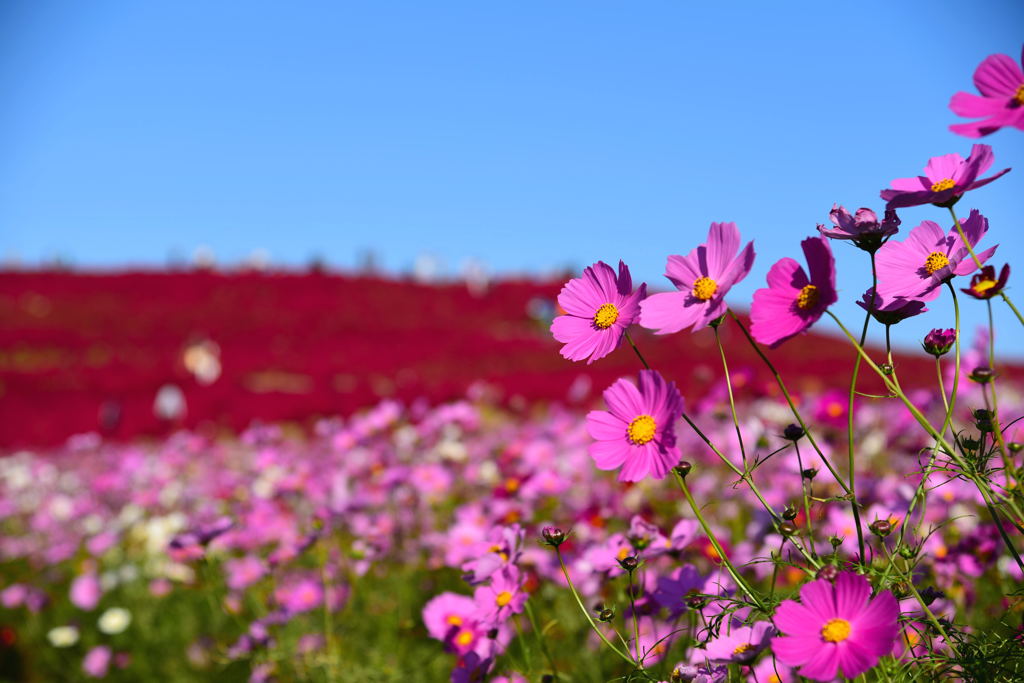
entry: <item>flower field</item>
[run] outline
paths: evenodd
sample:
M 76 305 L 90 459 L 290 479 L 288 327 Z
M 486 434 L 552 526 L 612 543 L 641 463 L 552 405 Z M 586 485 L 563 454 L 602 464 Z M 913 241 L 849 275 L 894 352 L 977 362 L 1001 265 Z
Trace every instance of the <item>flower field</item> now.
M 0 279 L 0 681 L 592 681 L 1024 681 L 1024 464 L 1024 384 L 1019 367 L 995 355 L 996 330 L 1023 324 L 996 226 L 978 209 L 985 186 L 1004 177 L 990 145 L 973 144 L 967 157 L 952 152 L 927 160 L 923 175 L 889 181 L 881 211 L 833 206 L 825 223 L 772 265 L 758 262 L 755 243 L 730 221 L 690 232 L 681 254 L 667 254 L 663 288 L 635 282 L 627 263 L 598 261 L 560 280 L 426 283 L 314 272 L 4 273 Z M 969 138 L 1023 125 L 1024 73 L 1007 55 L 993 55 L 974 74 L 980 95 L 957 93 L 952 110 L 980 121 L 952 127 Z M 922 315 L 936 320 L 917 351 L 893 352 L 890 328 Z M 836 314 L 838 269 L 860 273 L 857 326 Z M 764 283 L 739 310 L 726 295 L 748 276 Z M 965 305 L 987 312 L 988 326 L 972 334 L 960 326 Z M 948 296 L 955 319 L 941 321 L 927 307 Z M 843 335 L 827 336 L 813 329 L 829 319 Z M 871 328 L 884 329 L 884 347 L 867 344 Z

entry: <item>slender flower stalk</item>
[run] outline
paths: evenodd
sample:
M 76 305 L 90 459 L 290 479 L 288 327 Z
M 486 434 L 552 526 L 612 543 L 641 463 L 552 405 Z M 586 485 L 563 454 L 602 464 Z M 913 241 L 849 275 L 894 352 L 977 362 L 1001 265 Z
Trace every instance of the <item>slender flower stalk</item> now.
M 848 418 L 848 468 L 851 505 L 857 536 L 859 555 L 859 562 L 864 563 L 866 555 L 866 549 L 863 531 L 856 494 L 856 477 L 854 435 L 854 406 L 857 382 L 861 363 L 861 356 L 857 353 L 851 379 L 847 414 Z M 875 252 L 870 252 L 870 258 L 872 273 L 872 284 L 868 306 L 860 338 L 860 345 L 864 345 L 872 315 L 877 301 L 877 270 L 875 258 Z
M 642 665 L 609 641 L 602 630 L 598 626 L 583 603 L 581 598 L 571 579 L 568 569 L 565 564 L 560 548 L 556 546 L 554 549 L 559 562 L 560 567 L 569 588 L 580 610 L 587 620 L 592 629 L 604 643 L 608 647 L 621 658 L 638 669 L 643 670 Z
M 739 588 L 758 609 L 767 614 L 769 611 L 756 593 L 738 571 L 731 561 L 712 530 L 705 520 L 701 511 L 685 482 L 685 478 L 677 470 L 673 470 L 676 479 L 691 509 L 726 569 Z
M 846 481 L 835 468 L 817 443 L 796 406 L 780 374 L 736 315 L 730 309 L 729 314 L 741 330 L 755 351 L 772 373 L 792 413 L 818 455 L 843 490 L 848 496 L 852 493 Z
M 732 418 L 735 429 L 743 463 L 744 469 L 747 469 L 747 459 L 742 435 L 737 414 L 730 373 L 719 331 L 719 325 L 713 325 L 715 339 L 719 350 L 723 368 Z

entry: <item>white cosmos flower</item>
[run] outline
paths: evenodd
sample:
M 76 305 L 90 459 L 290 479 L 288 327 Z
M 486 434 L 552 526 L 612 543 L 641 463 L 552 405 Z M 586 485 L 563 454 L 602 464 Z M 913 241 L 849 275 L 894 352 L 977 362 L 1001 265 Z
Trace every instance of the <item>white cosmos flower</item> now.
M 98 627 L 101 632 L 110 635 L 118 634 L 124 632 L 131 623 L 131 613 L 126 609 L 118 607 L 114 607 L 106 610 L 100 617 L 98 621 Z
M 74 646 L 79 640 L 79 630 L 74 626 L 69 625 L 52 628 L 47 634 L 47 638 L 53 646 L 59 648 Z

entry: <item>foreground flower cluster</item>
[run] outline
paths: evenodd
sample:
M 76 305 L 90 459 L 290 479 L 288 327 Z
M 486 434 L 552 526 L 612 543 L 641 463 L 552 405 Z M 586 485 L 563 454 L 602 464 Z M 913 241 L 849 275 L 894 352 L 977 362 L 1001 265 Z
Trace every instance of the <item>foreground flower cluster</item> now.
M 172 625 L 178 647 L 158 669 L 166 679 L 222 676 L 231 662 L 245 663 L 245 680 L 294 680 L 317 670 L 341 677 L 344 648 L 356 647 L 344 623 L 379 600 L 374 582 L 404 570 L 447 579 L 445 591 L 418 590 L 406 599 L 423 620 L 411 637 L 431 636 L 450 653 L 454 681 L 503 672 L 527 675 L 576 669 L 586 630 L 563 597 L 568 586 L 560 559 L 587 609 L 609 638 L 617 627 L 631 652 L 650 672 L 698 671 L 717 679 L 731 666 L 794 681 L 790 666 L 803 666 L 807 675 L 892 653 L 902 662 L 925 656 L 924 644 L 942 648 L 919 605 L 902 595 L 898 620 L 889 591 L 867 601 L 866 579 L 845 572 L 835 579 L 836 603 L 828 602 L 829 578 L 816 580 L 779 607 L 780 620 L 747 622 L 752 610 L 689 510 L 647 481 L 626 490 L 592 466 L 592 438 L 583 414 L 555 407 L 524 418 L 482 403 L 463 402 L 432 408 L 404 409 L 390 402 L 347 422 L 324 421 L 313 439 L 290 439 L 275 427 L 255 428 L 236 442 L 215 442 L 185 433 L 153 446 L 117 446 L 82 436 L 62 452 L 39 458 L 24 452 L 0 459 L 0 576 L 0 617 L 26 647 L 27 666 L 73 667 L 91 678 L 122 672 L 133 680 L 155 670 L 144 649 L 148 632 L 173 605 L 188 605 L 192 615 Z M 983 512 L 978 492 L 953 479 L 939 483 L 918 528 L 906 533 L 919 551 L 917 588 L 935 595 L 929 609 L 943 619 L 959 622 L 993 599 L 981 586 L 1022 579 L 1015 566 L 999 556 L 998 530 Z M 621 402 L 653 416 L 653 444 L 674 430 L 674 447 L 693 461 L 686 482 L 695 497 L 716 503 L 710 527 L 747 580 L 773 583 L 779 597 L 792 596 L 808 575 L 795 564 L 781 569 L 756 561 L 760 557 L 797 558 L 749 489 L 738 485 L 704 442 L 661 410 L 682 408 L 671 386 L 651 386 L 659 405 L 635 406 L 638 389 L 629 383 Z M 908 433 L 909 415 L 897 416 L 886 402 L 871 402 L 858 410 L 865 467 L 864 524 L 885 518 L 899 530 L 922 465 L 919 452 L 928 439 Z M 760 492 L 779 510 L 800 499 L 801 471 L 824 469 L 816 454 L 787 432 L 790 416 L 778 397 L 761 396 L 745 404 L 741 433 L 766 485 Z M 850 506 L 834 500 L 793 516 L 806 548 L 843 566 L 857 552 Z M 723 414 L 720 391 L 690 412 L 712 442 L 735 443 L 734 426 Z M 811 664 L 796 653 L 812 627 L 833 634 L 837 656 Z M 816 499 L 827 500 L 841 490 L 822 476 L 803 480 Z M 827 417 L 832 397 L 806 397 L 803 408 Z M 841 432 L 826 427 L 821 444 L 827 454 L 842 446 Z M 799 609 L 822 615 L 822 624 L 805 621 Z M 529 669 L 521 656 L 524 645 L 535 652 Z M 614 670 L 614 661 L 596 659 L 592 666 Z M 846 619 L 852 630 L 846 632 L 829 619 Z M 981 400 L 976 385 L 964 397 Z M 937 397 L 926 408 L 942 412 Z

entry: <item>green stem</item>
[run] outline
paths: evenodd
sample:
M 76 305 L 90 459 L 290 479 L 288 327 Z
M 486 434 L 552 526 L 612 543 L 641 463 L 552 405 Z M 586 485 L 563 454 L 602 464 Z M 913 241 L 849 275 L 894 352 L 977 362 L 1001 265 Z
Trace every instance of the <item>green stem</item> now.
M 730 309 L 729 314 L 741 330 L 757 354 L 767 366 L 774 377 L 792 413 L 819 457 L 829 470 L 846 495 L 850 495 L 852 493 L 847 483 L 834 467 L 818 445 L 807 425 L 800 414 L 780 374 L 736 315 Z
M 604 643 L 608 647 L 620 657 L 632 665 L 640 669 L 644 668 L 626 653 L 622 652 L 619 648 L 611 643 L 594 621 L 586 607 L 585 607 L 579 594 L 571 580 L 569 573 L 559 548 L 555 546 L 555 551 L 558 558 L 561 569 L 566 579 L 569 588 L 579 607 L 592 629 Z
M 633 341 L 627 329 L 624 333 L 625 338 L 629 343 L 633 349 L 635 353 L 641 362 L 645 369 L 649 370 L 651 369 L 649 365 L 641 353 L 637 346 Z
M 743 463 L 745 470 L 747 460 L 736 408 L 729 369 L 719 331 L 718 325 L 713 325 L 715 339 L 719 350 L 724 372 L 728 396 L 732 418 L 735 429 Z
M 949 648 L 956 658 L 960 656 L 953 642 L 949 637 L 946 631 L 919 593 L 914 585 L 911 574 L 905 566 L 901 571 L 897 566 L 897 570 L 901 572 L 907 586 L 925 613 L 928 619 L 942 637 Z M 884 542 L 879 542 L 891 564 L 895 564 L 896 557 L 890 553 Z
M 726 554 L 724 549 L 721 545 L 705 520 L 685 482 L 685 478 L 673 468 L 673 473 L 686 499 L 702 528 L 730 575 L 738 586 L 758 609 L 767 614 L 768 610 L 750 586 L 738 571 Z
M 632 621 L 634 633 L 634 653 L 636 661 L 641 662 L 642 660 L 640 652 L 639 633 L 639 622 L 636 610 L 635 601 L 635 596 L 633 590 L 633 571 L 628 571 L 628 585 L 629 597 Z
M 859 555 L 859 563 L 864 564 L 866 556 L 866 549 L 858 503 L 856 497 L 854 431 L 854 407 L 857 382 L 862 358 L 857 354 L 850 384 L 848 406 L 848 463 L 850 499 L 857 536 Z M 872 272 L 872 293 L 867 312 L 865 316 L 860 339 L 861 347 L 865 343 L 870 322 L 877 298 L 877 270 L 875 256 L 875 252 L 871 252 L 870 257 Z

